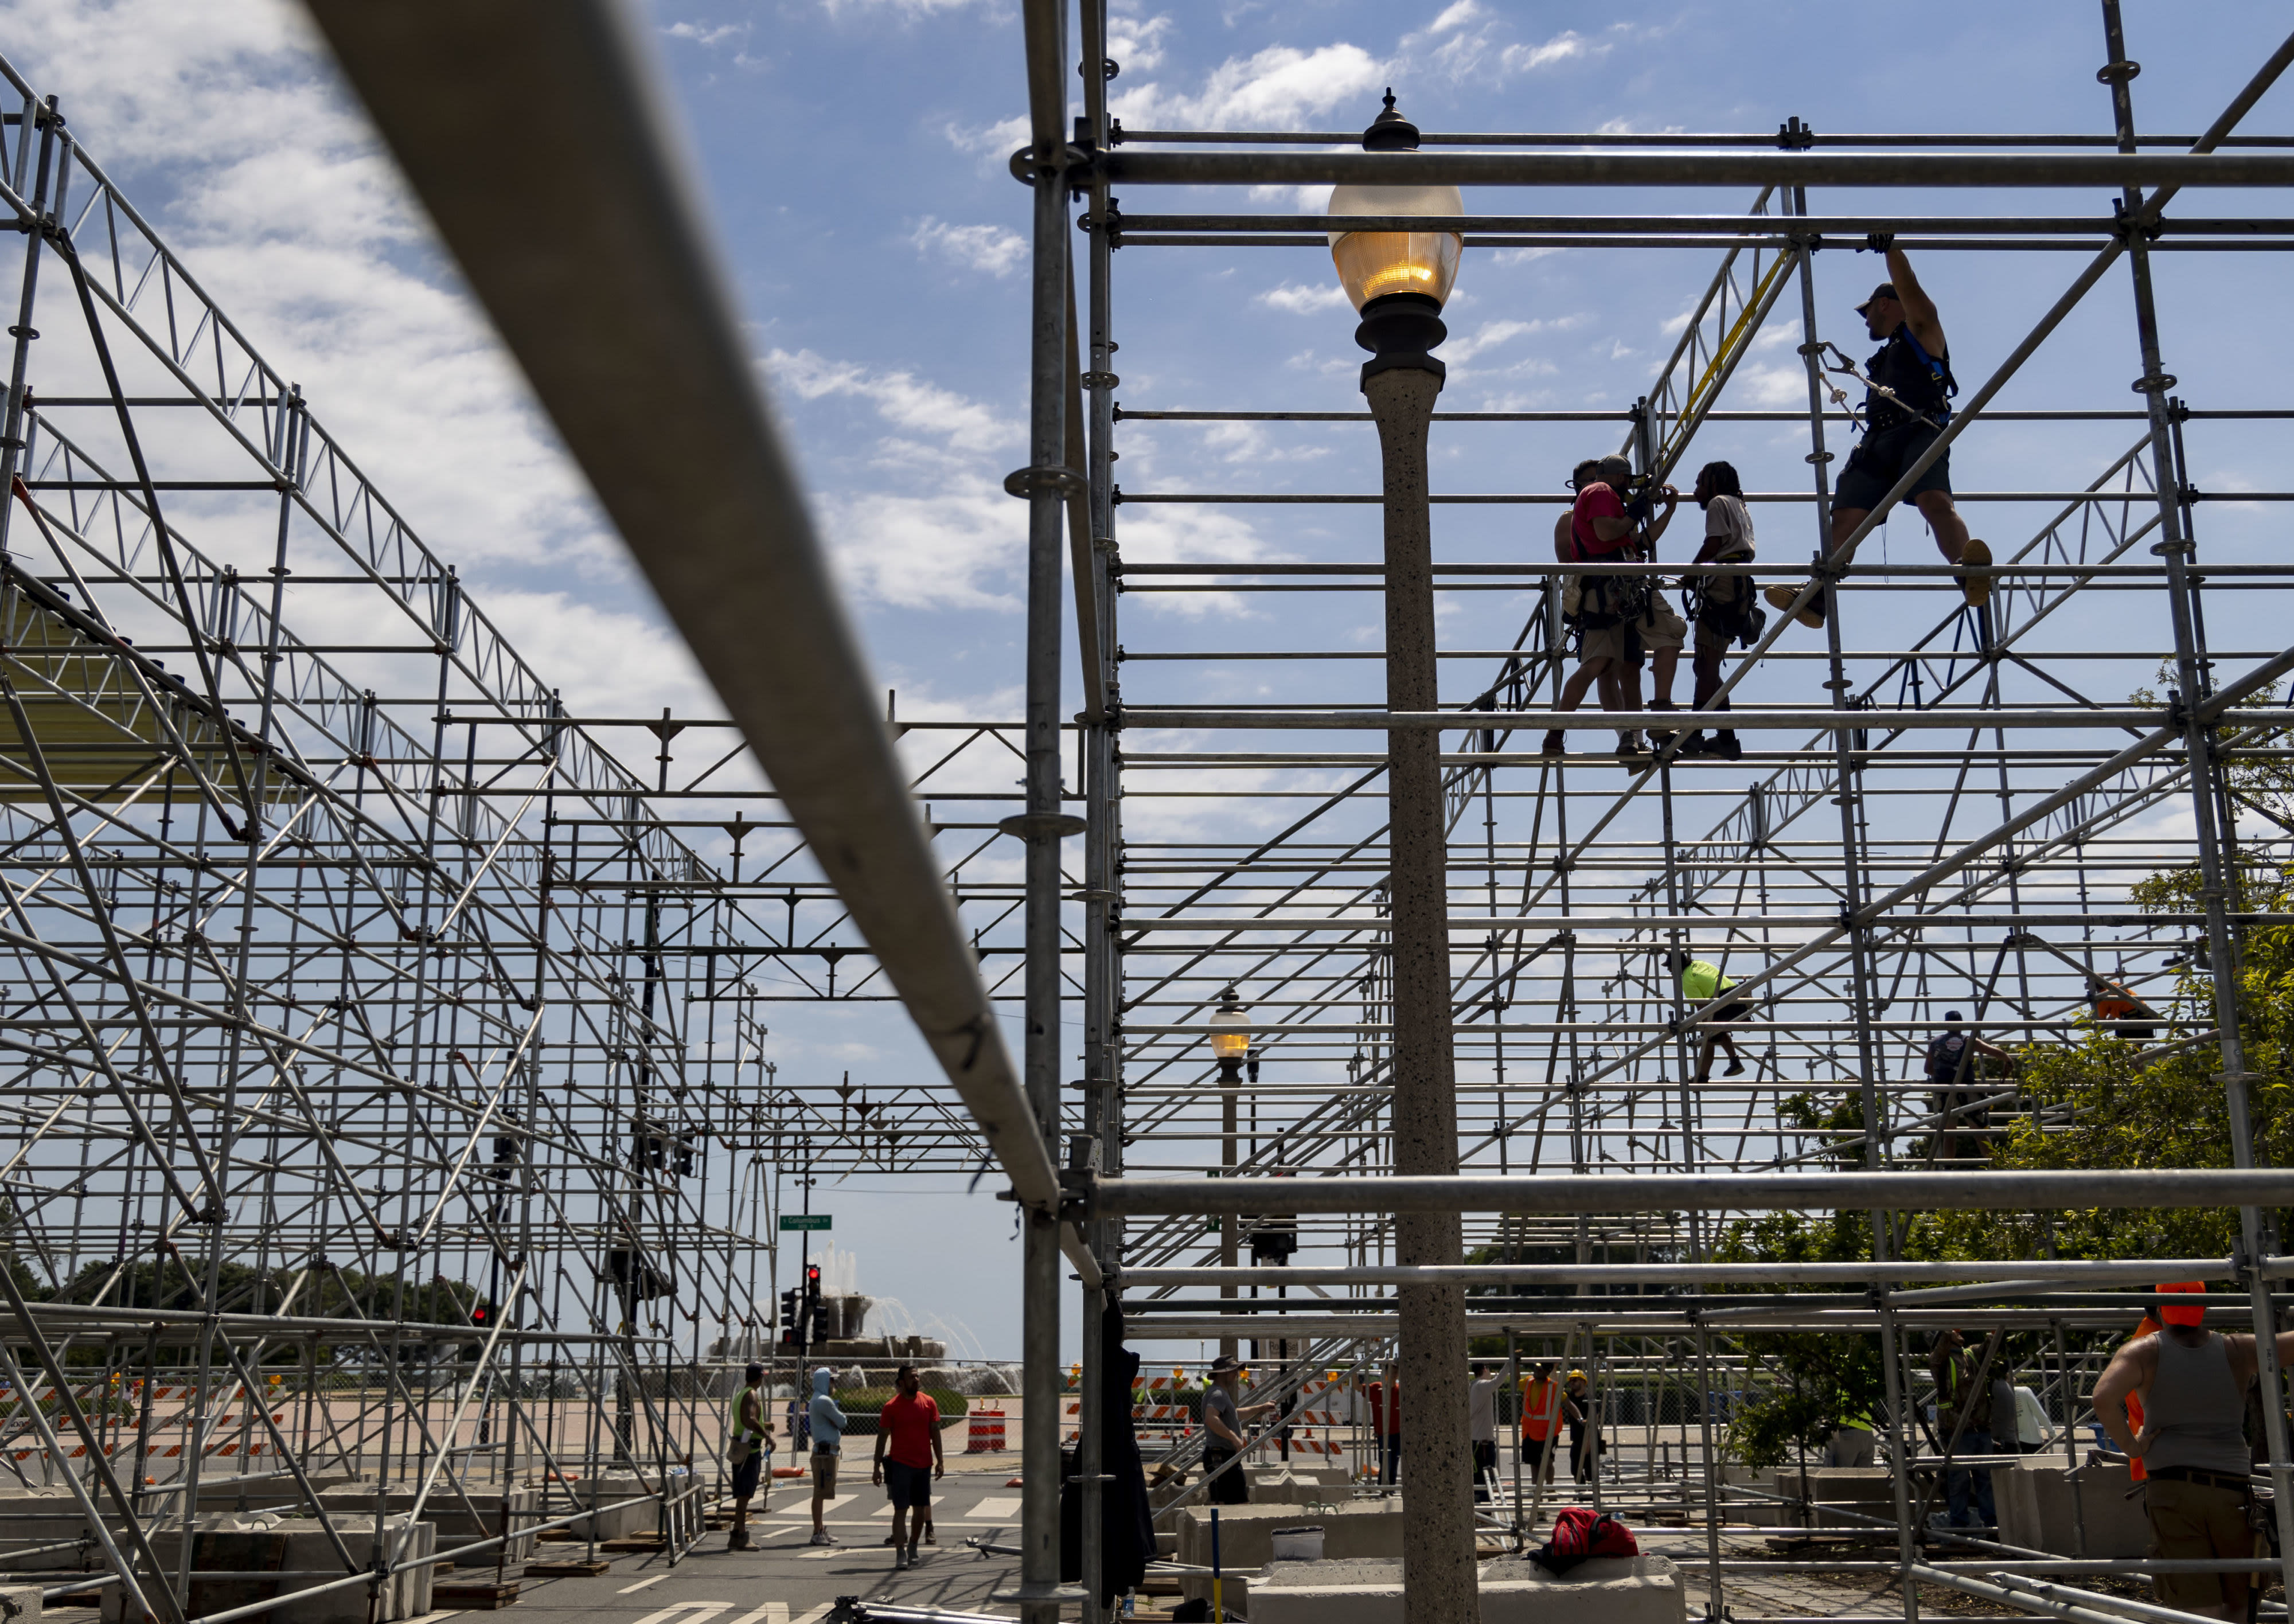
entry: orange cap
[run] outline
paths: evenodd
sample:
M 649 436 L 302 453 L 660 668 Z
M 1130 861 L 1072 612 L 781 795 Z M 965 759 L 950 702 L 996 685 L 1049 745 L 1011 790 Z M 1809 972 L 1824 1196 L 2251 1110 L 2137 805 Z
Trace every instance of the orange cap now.
M 2203 1322 L 2205 1310 L 2203 1303 L 2186 1305 L 2161 1303 L 2160 1316 L 2170 1326 L 2200 1326 Z M 2156 1289 L 2162 1294 L 2195 1294 L 2203 1297 L 2207 1287 L 2201 1280 L 2160 1284 Z

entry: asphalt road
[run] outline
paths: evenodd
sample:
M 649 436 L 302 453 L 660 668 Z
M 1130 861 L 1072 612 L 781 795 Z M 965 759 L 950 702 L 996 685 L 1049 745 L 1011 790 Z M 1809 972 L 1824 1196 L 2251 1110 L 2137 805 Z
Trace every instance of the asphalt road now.
M 921 1547 L 916 1568 L 896 1573 L 893 1549 L 886 1545 L 891 1509 L 884 1490 L 868 1484 L 864 1463 L 857 1485 L 842 1485 L 825 1518 L 836 1546 L 810 1546 L 809 1484 L 785 1481 L 775 1486 L 764 1515 L 752 1503 L 752 1549 L 730 1551 L 726 1531 L 710 1531 L 673 1569 L 664 1555 L 619 1556 L 603 1577 L 527 1579 L 508 1614 L 543 1624 L 561 1619 L 588 1624 L 816 1624 L 842 1596 L 970 1612 L 990 1611 L 989 1592 L 1017 1582 L 1017 1558 L 985 1558 L 964 1543 L 967 1537 L 1017 1541 L 1021 1491 L 1006 1486 L 1013 1469 L 1008 1463 L 982 1471 L 954 1471 L 935 1483 L 934 1522 L 939 1545 Z M 474 1620 L 482 1615 L 441 1612 L 429 1616 Z M 580 1546 L 560 1546 L 557 1551 L 578 1555 Z M 991 1610 L 1011 1616 L 1017 1609 L 997 1605 Z

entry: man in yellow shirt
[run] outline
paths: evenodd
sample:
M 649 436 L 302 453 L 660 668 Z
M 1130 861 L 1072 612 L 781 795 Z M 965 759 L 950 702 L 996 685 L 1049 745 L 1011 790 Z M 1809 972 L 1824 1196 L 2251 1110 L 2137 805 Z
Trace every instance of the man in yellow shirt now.
M 1695 958 L 1683 950 L 1669 954 L 1669 965 L 1679 977 L 1683 999 L 1692 1011 L 1714 1002 L 1737 984 L 1722 976 L 1716 964 Z M 1708 1030 L 1700 1047 L 1696 1082 L 1708 1082 L 1716 1045 L 1726 1051 L 1729 1062 L 1723 1076 L 1739 1076 L 1746 1069 L 1730 1033 L 1716 1027 Z M 1734 1024 L 1751 1020 L 1755 1011 L 1748 1001 L 1736 1000 L 1727 1003 L 1707 1018 L 1711 1022 Z

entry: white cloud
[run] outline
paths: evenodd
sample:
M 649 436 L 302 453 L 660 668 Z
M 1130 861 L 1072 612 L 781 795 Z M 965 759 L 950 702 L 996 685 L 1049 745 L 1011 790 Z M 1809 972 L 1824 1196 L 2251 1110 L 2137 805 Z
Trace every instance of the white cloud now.
M 1610 43 L 1590 40 L 1571 30 L 1566 30 L 1538 45 L 1510 44 L 1500 53 L 1499 67 L 1508 74 L 1522 73 L 1563 62 L 1595 60 L 1607 54 L 1611 48 Z
M 1429 34 L 1437 36 L 1460 28 L 1486 14 L 1475 0 L 1457 0 L 1438 15 L 1426 31 Z
M 777 386 L 808 401 L 836 396 L 861 399 L 872 403 L 886 422 L 910 431 L 945 436 L 953 450 L 976 453 L 1009 446 L 1019 435 L 1019 426 L 998 417 L 985 404 L 916 378 L 909 371 L 878 372 L 855 363 L 832 361 L 809 350 L 791 353 L 775 350 L 768 358 L 769 371 Z
M 946 259 L 970 270 L 1005 279 L 1023 267 L 1029 249 L 1026 239 L 1005 228 L 990 224 L 953 225 L 928 216 L 911 235 L 910 241 L 925 257 Z
M 1125 71 L 1138 72 L 1151 70 L 1164 60 L 1164 38 L 1173 26 L 1170 15 L 1159 14 L 1146 19 L 1120 15 L 1110 16 L 1107 24 L 1107 54 Z
M 1209 73 L 1200 90 L 1192 94 L 1172 92 L 1151 81 L 1117 96 L 1110 104 L 1115 114 L 1133 127 L 1248 128 L 1287 129 L 1298 127 L 1309 116 L 1323 113 L 1343 102 L 1373 95 L 1382 85 L 1384 67 L 1367 52 L 1352 44 L 1338 43 L 1305 50 L 1289 46 L 1272 46 L 1247 58 L 1231 58 Z
M 966 126 L 952 121 L 943 124 L 940 133 L 949 144 L 961 151 L 1003 158 L 1029 142 L 1031 126 L 1027 116 L 1018 115 L 982 126 Z
M 666 37 L 697 45 L 705 49 L 712 49 L 722 44 L 744 38 L 749 31 L 746 23 L 728 23 L 712 27 L 696 22 L 679 20 L 667 25 L 659 31 Z
M 1216 562 L 1231 564 L 1284 561 L 1296 556 L 1268 543 L 1249 519 L 1215 508 L 1155 506 L 1126 507 L 1119 511 L 1117 535 L 1125 560 L 1134 563 Z M 1250 607 L 1250 596 L 1220 591 L 1142 594 L 1126 599 L 1132 606 L 1196 620 L 1217 616 L 1247 619 L 1261 618 L 1261 612 Z
M 1326 285 L 1287 283 L 1257 295 L 1255 302 L 1292 314 L 1318 314 L 1346 309 L 1349 302 L 1343 289 L 1334 282 Z

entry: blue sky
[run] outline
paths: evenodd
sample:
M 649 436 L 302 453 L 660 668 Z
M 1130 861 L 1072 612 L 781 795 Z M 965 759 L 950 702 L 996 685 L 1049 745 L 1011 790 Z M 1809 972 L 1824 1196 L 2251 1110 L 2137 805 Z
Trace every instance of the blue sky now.
M 1023 134 L 1017 10 L 997 0 L 651 0 L 657 46 L 689 129 L 731 273 L 878 670 L 907 716 L 1017 719 L 1024 508 L 1000 484 L 1023 461 L 1027 195 L 1005 166 Z M 431 542 L 515 643 L 583 706 L 618 713 L 715 708 L 451 273 L 297 12 L 273 0 L 18 0 L 0 6 L 0 48 L 40 85 Z M 1512 5 L 1247 0 L 1221 6 L 1120 6 L 1114 107 L 1127 126 L 1359 129 L 1388 83 L 1427 129 L 1769 130 L 1795 114 L 1820 131 L 2108 129 L 2101 21 L 2093 4 L 1931 4 L 1917 12 L 1817 4 Z M 1124 249 L 1117 258 L 1125 406 L 1355 409 L 1357 353 L 1326 255 L 1310 249 Z M 1706 251 L 1469 254 L 1450 314 L 1448 409 L 1623 406 L 1645 390 L 1718 256 Z M 905 1181 L 828 1199 L 866 1287 L 966 1322 L 992 1352 L 1017 1352 L 1009 1209 Z M 2160 256 L 2168 363 L 2195 405 L 2271 404 L 2290 362 L 2278 256 Z M 1124 434 L 1119 480 L 1129 490 L 1363 491 L 1375 476 L 1368 427 L 1143 425 Z M 2213 118 L 2286 27 L 2282 7 L 2168 5 L 2127 5 L 2140 127 L 2188 133 Z M 1370 508 L 1127 508 L 1119 535 L 1127 558 L 1362 559 L 1376 551 Z M 1135 648 L 1377 647 L 1375 602 L 1352 597 L 1125 602 L 1124 638 Z M 2085 261 L 2076 254 L 1960 254 L 1924 259 L 1965 386 L 1983 378 Z M 2138 365 L 2124 272 L 2113 272 L 1999 404 L 2126 407 Z M 1962 488 L 2080 487 L 2136 435 L 2119 425 L 1979 429 L 1954 456 Z M 1617 432 L 1506 426 L 1437 434 L 1437 489 L 1554 491 L 1576 457 L 1613 448 Z M 784 1074 L 844 1068 L 887 1082 L 915 1072 L 922 1052 L 882 1009 L 778 1020 Z M 1135 667 L 1133 702 L 1242 694 L 1376 702 L 1374 664 L 1268 673 L 1268 667 Z M 2236 425 L 2192 434 L 2193 477 L 2208 491 L 2286 488 L 2280 429 Z M 1483 508 L 1441 514 L 1439 556 L 1504 560 L 1542 551 L 1551 509 Z M 1804 433 L 1785 426 L 1715 428 L 1692 457 L 1731 456 L 1753 490 L 1804 489 Z M 2108 211 L 2108 198 L 1981 193 L 1812 198 L 1812 209 Z M 1791 333 L 1779 323 L 1737 377 L 1729 404 L 1787 406 L 1805 398 Z M 1468 201 L 1518 211 L 1730 209 L 1747 202 L 1650 191 L 1615 199 L 1519 191 Z M 1876 264 L 1843 248 L 1818 256 L 1819 318 L 1845 345 Z M 1485 648 L 1511 642 L 1525 604 L 1487 593 L 1446 605 L 1444 639 Z M 2262 556 L 2281 510 L 2221 503 L 2202 510 L 2209 556 Z M 1805 557 L 1814 539 L 1805 507 L 1758 508 L 1764 557 Z M 1206 191 L 1129 205 L 1292 211 L 1316 200 L 1276 188 L 1247 202 Z M 1269 828 L 1284 814 L 1241 797 L 1204 816 L 1230 832 Z M 2036 510 L 1991 508 L 1975 530 L 2020 543 Z M 1933 556 L 1916 521 L 1897 520 L 1883 545 L 1897 558 Z M 2280 88 L 2244 127 L 2284 131 L 2294 93 Z M 2282 212 L 2283 201 L 2214 193 L 2181 207 Z M 2095 610 L 2076 640 L 2111 636 L 2127 608 Z M 1790 675 L 1763 672 L 1750 694 L 1789 694 Z

